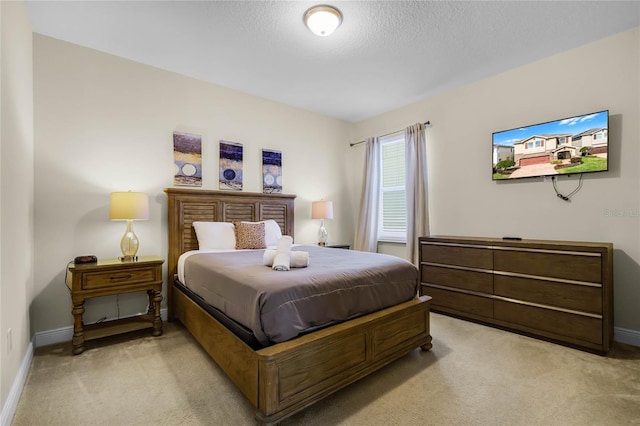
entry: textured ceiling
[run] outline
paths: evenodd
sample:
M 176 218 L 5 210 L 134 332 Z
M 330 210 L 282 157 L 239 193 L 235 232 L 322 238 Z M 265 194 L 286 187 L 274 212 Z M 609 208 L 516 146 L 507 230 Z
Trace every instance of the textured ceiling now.
M 343 24 L 330 37 L 317 37 L 304 26 L 302 19 L 305 10 L 322 2 L 290 1 L 28 1 L 27 6 L 35 32 L 263 97 L 349 121 L 360 121 L 438 93 L 596 40 L 640 25 L 640 1 L 331 1 L 344 15 Z

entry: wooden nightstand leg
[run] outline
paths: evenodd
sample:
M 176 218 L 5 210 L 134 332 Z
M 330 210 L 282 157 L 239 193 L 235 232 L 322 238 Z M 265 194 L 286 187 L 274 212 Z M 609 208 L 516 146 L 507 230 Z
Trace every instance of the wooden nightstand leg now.
M 150 315 L 155 316 L 155 304 L 153 300 L 153 295 L 154 291 L 152 290 L 147 290 L 148 300 L 148 309 L 147 314 Z
M 160 336 L 162 333 L 162 321 L 160 311 L 160 307 L 162 299 L 162 295 L 161 291 L 151 290 L 147 291 L 149 298 L 149 305 L 148 314 L 154 316 L 153 323 L 153 336 Z
M 84 311 L 85 313 L 84 305 L 85 299 L 76 298 L 72 298 L 73 306 L 72 310 L 72 314 L 74 318 L 74 332 L 72 340 L 73 351 L 74 356 L 82 353 L 84 349 L 83 316 Z
M 429 334 L 428 341 L 426 344 L 420 346 L 421 350 L 424 351 L 429 351 L 432 347 L 432 338 Z

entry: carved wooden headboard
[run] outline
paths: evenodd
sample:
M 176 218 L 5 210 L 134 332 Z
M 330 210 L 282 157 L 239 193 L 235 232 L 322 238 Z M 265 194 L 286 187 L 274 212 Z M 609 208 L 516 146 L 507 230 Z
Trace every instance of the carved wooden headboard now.
M 221 222 L 274 220 L 279 224 L 283 235 L 294 236 L 294 203 L 295 195 L 254 193 L 176 188 L 165 188 L 168 198 L 168 257 L 167 261 L 168 269 L 168 303 L 171 320 L 172 304 L 172 296 L 174 276 L 177 272 L 177 264 L 179 256 L 186 251 L 198 249 L 198 243 L 192 223 L 196 221 L 217 221 Z

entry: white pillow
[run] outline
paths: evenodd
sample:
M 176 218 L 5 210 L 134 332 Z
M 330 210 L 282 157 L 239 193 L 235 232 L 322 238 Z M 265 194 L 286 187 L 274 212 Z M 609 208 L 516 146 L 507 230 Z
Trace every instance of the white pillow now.
M 277 222 L 271 219 L 272 220 L 261 221 L 265 223 L 265 243 L 267 247 L 273 247 L 277 246 L 279 240 L 282 235 L 281 229 Z M 246 222 L 249 223 L 261 223 L 259 222 Z
M 235 228 L 232 222 L 193 222 L 193 226 L 195 230 L 200 250 L 215 249 L 235 249 L 236 244 L 235 233 Z

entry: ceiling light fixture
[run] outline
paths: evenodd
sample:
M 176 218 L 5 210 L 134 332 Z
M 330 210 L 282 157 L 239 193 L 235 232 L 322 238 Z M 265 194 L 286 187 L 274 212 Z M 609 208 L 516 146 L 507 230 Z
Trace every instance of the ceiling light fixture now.
M 303 16 L 303 20 L 306 26 L 314 33 L 319 36 L 327 36 L 334 32 L 337 27 L 342 23 L 342 13 L 337 9 L 328 5 L 317 5 L 307 10 Z

